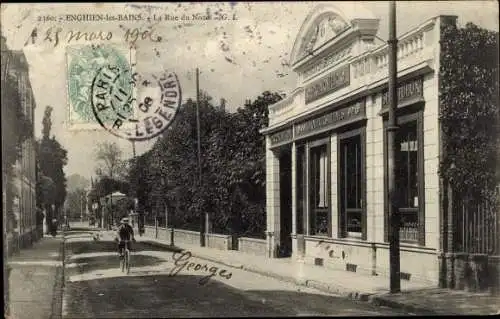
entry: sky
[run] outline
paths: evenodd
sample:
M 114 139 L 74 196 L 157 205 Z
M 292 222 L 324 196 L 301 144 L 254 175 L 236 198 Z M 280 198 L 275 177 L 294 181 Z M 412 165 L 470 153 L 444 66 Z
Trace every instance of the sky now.
M 145 72 L 155 72 L 162 68 L 170 70 L 177 74 L 182 92 L 182 100 L 196 97 L 195 74 L 196 67 L 200 68 L 200 88 L 208 92 L 217 103 L 221 98 L 226 99 L 226 109 L 233 111 L 244 105 L 245 99 L 253 99 L 266 90 L 288 93 L 294 89 L 298 78 L 288 66 L 288 58 L 301 25 L 309 12 L 321 2 L 271 2 L 155 3 L 141 4 L 107 3 L 81 4 L 45 3 L 3 4 L 1 8 L 2 32 L 10 49 L 24 50 L 30 67 L 30 79 L 36 102 L 35 121 L 35 133 L 37 137 L 41 136 L 41 126 L 44 110 L 47 105 L 52 106 L 52 132 L 68 152 L 68 165 L 64 168 L 67 175 L 76 173 L 90 179 L 96 166 L 93 153 L 97 143 L 106 141 L 119 143 L 125 158 L 132 156 L 132 144 L 128 141 L 110 134 L 101 128 L 75 128 L 68 124 L 69 107 L 67 90 L 68 70 L 66 58 L 67 42 L 64 37 L 71 32 L 99 32 L 112 34 L 112 43 L 124 44 L 126 30 L 144 30 L 151 25 L 154 31 L 152 38 L 138 39 L 136 43 L 137 65 Z M 494 1 L 397 1 L 397 34 L 403 34 L 427 20 L 440 14 L 457 15 L 459 26 L 471 22 L 488 29 L 498 31 L 498 3 Z M 361 4 L 380 20 L 378 37 L 386 41 L 388 32 L 388 1 L 366 1 Z M 141 21 L 69 21 L 77 15 L 98 13 L 119 15 L 141 14 Z M 207 9 L 214 17 L 219 13 L 226 16 L 227 20 L 201 20 L 181 21 L 183 15 L 206 15 Z M 60 27 L 61 39 L 56 47 L 42 38 L 51 27 L 53 31 Z M 146 142 L 136 142 L 137 155 L 151 148 L 154 138 Z M 353 2 L 334 2 L 341 10 L 352 10 Z M 25 44 L 36 26 L 39 34 L 34 44 Z M 162 21 L 155 21 L 153 16 L 162 17 Z M 159 35 L 162 41 L 156 42 L 151 39 L 156 40 Z M 146 16 L 154 21 L 145 21 Z M 68 46 L 80 43 L 73 41 Z

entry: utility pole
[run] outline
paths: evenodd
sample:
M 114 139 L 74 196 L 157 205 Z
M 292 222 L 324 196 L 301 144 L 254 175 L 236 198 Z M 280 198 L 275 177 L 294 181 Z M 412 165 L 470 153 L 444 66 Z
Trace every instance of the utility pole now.
M 199 178 L 198 183 L 199 189 L 201 189 L 202 181 L 201 153 L 201 148 L 200 125 L 200 100 L 199 77 L 199 68 L 196 68 L 196 92 L 197 96 L 196 109 L 197 131 L 197 147 Z M 205 232 L 206 230 L 204 226 L 204 221 L 201 204 L 198 207 L 199 211 L 200 223 L 201 228 L 200 235 L 200 246 L 205 247 Z
M 398 129 L 396 120 L 397 98 L 397 48 L 396 27 L 396 2 L 391 0 L 389 14 L 389 37 L 388 41 L 389 51 L 389 80 L 388 78 L 389 115 L 387 131 L 388 143 L 388 169 L 389 203 L 389 216 L 390 222 L 389 233 L 390 255 L 390 293 L 396 293 L 400 292 L 400 240 L 399 235 L 400 217 L 398 209 L 398 194 L 396 182 L 395 159 L 396 153 L 396 136 Z
M 80 194 L 80 222 L 83 223 L 83 202 L 84 198 L 83 198 L 85 193 L 84 193 Z M 85 192 L 85 188 L 84 191 Z

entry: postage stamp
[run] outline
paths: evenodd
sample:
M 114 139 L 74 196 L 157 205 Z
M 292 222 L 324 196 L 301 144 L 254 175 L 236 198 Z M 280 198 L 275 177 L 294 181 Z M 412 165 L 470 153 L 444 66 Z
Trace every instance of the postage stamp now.
M 67 95 L 68 93 L 67 118 L 68 128 L 74 130 L 98 129 L 100 126 L 92 110 L 91 103 L 90 94 L 92 83 L 98 71 L 102 68 L 108 65 L 114 65 L 122 70 L 131 70 L 131 65 L 133 60 L 134 50 L 130 48 L 126 48 L 122 45 L 112 45 L 108 44 L 104 45 L 90 44 L 86 45 L 67 46 Z M 129 94 L 133 94 L 133 85 L 129 83 L 125 83 L 126 79 L 122 77 L 119 81 L 118 85 Z
M 113 135 L 130 140 L 139 141 L 147 140 L 155 137 L 162 133 L 170 124 L 176 115 L 181 103 L 182 98 L 180 84 L 176 74 L 162 69 L 156 72 L 138 72 L 136 60 L 137 49 L 135 47 L 125 48 L 121 45 L 107 45 L 92 44 L 83 46 L 72 47 L 68 49 L 68 122 L 71 129 L 76 130 L 94 130 L 103 128 Z

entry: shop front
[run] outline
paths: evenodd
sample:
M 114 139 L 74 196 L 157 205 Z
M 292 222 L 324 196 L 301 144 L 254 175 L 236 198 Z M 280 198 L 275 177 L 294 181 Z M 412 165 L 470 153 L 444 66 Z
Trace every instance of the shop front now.
M 291 54 L 291 64 L 299 79 L 296 89 L 284 99 L 269 108 L 270 125 L 261 132 L 266 135 L 267 239 L 269 256 L 274 258 L 291 256 L 294 260 L 321 266 L 373 274 L 387 274 L 389 269 L 387 170 L 387 149 L 386 132 L 388 109 L 387 94 L 388 88 L 387 45 L 376 40 L 379 22 L 371 13 L 359 7 L 347 9 L 340 4 L 329 4 L 316 7 L 307 17 L 299 32 Z M 439 32 L 441 23 L 454 23 L 454 17 L 438 17 L 429 20 L 399 38 L 398 50 L 398 65 L 397 150 L 396 154 L 397 186 L 400 193 L 399 211 L 402 221 L 400 226 L 402 279 L 438 281 L 439 223 L 439 182 L 437 173 L 439 164 L 438 93 L 437 70 L 439 63 Z

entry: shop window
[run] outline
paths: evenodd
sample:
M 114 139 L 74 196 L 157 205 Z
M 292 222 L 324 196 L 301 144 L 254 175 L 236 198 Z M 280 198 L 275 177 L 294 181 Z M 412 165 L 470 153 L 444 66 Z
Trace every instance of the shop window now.
M 309 235 L 315 235 L 330 236 L 331 232 L 330 221 L 330 200 L 329 193 L 330 189 L 329 168 L 329 156 L 328 152 L 329 148 L 327 143 L 310 148 L 310 172 L 311 182 L 310 186 L 311 204 L 311 211 L 309 223 L 310 229 Z
M 398 210 L 400 217 L 400 240 L 403 242 L 418 243 L 423 246 L 425 242 L 425 228 L 423 197 L 423 181 L 424 177 L 423 168 L 423 148 L 422 143 L 423 137 L 421 113 L 418 113 L 397 119 L 399 128 L 396 134 L 395 145 L 395 184 L 398 195 Z M 385 182 L 386 188 L 386 201 L 385 206 L 388 213 L 389 203 L 387 173 Z M 389 217 L 386 213 L 386 241 L 388 238 Z M 385 157 L 387 163 L 387 145 L 385 145 Z M 385 143 L 387 143 L 387 136 L 385 136 Z
M 358 237 L 366 239 L 365 222 L 365 216 L 363 204 L 364 200 L 364 156 L 363 139 L 364 135 L 361 130 L 357 130 L 339 136 L 338 159 L 339 157 L 339 178 L 338 182 L 339 200 L 339 231 L 340 237 Z
M 397 188 L 400 192 L 400 214 L 401 218 L 400 233 L 401 240 L 410 241 L 414 242 L 418 241 L 419 218 L 418 213 L 419 202 L 418 179 L 418 151 L 419 147 L 417 137 L 417 122 L 413 121 L 401 126 L 396 137 L 396 182 Z

